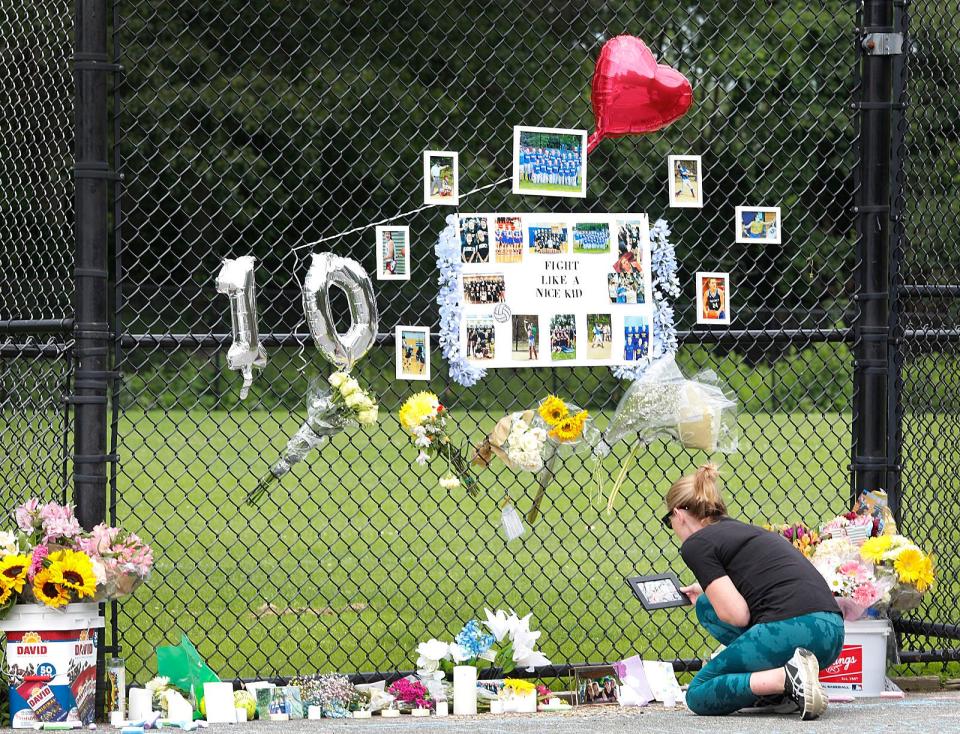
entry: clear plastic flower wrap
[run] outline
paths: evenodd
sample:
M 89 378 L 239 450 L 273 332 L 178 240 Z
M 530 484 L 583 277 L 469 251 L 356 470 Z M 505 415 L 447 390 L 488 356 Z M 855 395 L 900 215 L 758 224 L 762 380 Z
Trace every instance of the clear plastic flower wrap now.
M 602 438 L 593 444 L 598 491 L 602 494 L 601 461 L 619 441 L 632 440 L 630 451 L 621 468 L 614 486 L 608 497 L 607 510 L 612 511 L 614 502 L 639 448 L 661 437 L 677 439 L 684 447 L 711 452 L 734 453 L 738 444 L 737 402 L 724 389 L 714 371 L 703 371 L 688 380 L 677 365 L 673 354 L 669 354 L 656 362 L 627 389 L 620 401 Z

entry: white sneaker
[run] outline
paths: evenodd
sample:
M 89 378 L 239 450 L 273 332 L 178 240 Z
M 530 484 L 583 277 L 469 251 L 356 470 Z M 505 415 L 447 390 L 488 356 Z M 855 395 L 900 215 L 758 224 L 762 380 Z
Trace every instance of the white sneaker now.
M 815 654 L 803 648 L 797 648 L 793 656 L 784 667 L 785 673 L 785 694 L 795 702 L 801 711 L 801 720 L 814 720 L 825 712 L 829 700 L 819 681 L 819 664 Z

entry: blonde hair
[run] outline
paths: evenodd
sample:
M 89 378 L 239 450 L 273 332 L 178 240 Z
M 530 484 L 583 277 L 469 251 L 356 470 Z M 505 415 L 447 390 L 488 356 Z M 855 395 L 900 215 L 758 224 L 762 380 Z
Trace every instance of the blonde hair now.
M 688 511 L 699 520 L 712 519 L 727 514 L 727 509 L 717 486 L 719 474 L 716 464 L 709 463 L 699 467 L 695 474 L 684 476 L 674 482 L 668 491 L 665 498 L 667 509 L 670 512 L 679 507 Z

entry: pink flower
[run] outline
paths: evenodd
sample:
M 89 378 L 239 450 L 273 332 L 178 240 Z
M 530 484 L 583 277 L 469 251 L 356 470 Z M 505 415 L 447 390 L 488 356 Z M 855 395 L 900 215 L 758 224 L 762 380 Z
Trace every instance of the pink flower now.
M 135 534 L 126 532 L 119 528 L 111 527 L 101 523 L 93 529 L 88 537 L 83 537 L 78 540 L 78 547 L 93 558 L 98 558 L 103 564 L 108 575 L 112 577 L 126 573 L 132 573 L 146 578 L 153 564 L 152 549 Z
M 870 582 L 863 582 L 854 589 L 851 595 L 851 599 L 857 604 L 865 608 L 870 607 L 880 599 L 880 592 L 874 584 Z
M 14 513 L 16 522 L 20 530 L 26 532 L 30 532 L 35 529 L 39 518 L 38 511 L 40 503 L 37 498 L 32 498 L 22 505 L 16 508 Z
M 72 538 L 80 534 L 81 528 L 78 521 L 74 515 L 72 505 L 61 505 L 53 501 L 39 508 L 39 516 L 41 520 L 45 543 L 54 540 L 64 538 Z
M 47 546 L 42 544 L 36 546 L 33 551 L 31 565 L 28 571 L 28 579 L 32 582 L 35 576 L 42 568 L 43 561 L 49 555 L 49 550 Z
M 849 561 L 840 565 L 838 569 L 839 573 L 849 576 L 856 576 L 861 571 L 859 562 L 855 561 Z

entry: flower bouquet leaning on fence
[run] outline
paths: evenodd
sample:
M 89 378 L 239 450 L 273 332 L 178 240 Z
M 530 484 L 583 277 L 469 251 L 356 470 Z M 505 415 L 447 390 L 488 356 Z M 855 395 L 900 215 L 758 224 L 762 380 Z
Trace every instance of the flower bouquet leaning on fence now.
M 428 392 L 419 392 L 406 399 L 399 411 L 399 420 L 402 427 L 409 435 L 412 442 L 419 452 L 415 462 L 421 466 L 425 466 L 433 459 L 437 458 L 445 463 L 445 472 L 439 481 L 440 486 L 446 489 L 454 489 L 463 486 L 471 496 L 477 492 L 477 483 L 462 449 L 450 436 L 450 425 L 451 419 L 436 394 Z
M 314 381 L 308 393 L 307 406 L 307 419 L 288 441 L 282 458 L 271 467 L 269 474 L 258 482 L 257 486 L 248 494 L 247 503 L 252 504 L 260 500 L 270 487 L 286 474 L 312 451 L 338 433 L 349 427 L 373 425 L 378 421 L 378 407 L 376 401 L 346 372 L 339 371 L 331 374 L 325 382 Z
M 73 512 L 73 507 L 54 502 L 42 503 L 35 498 L 14 509 L 15 531 L 0 532 L 0 616 L 4 616 L 17 603 L 40 604 L 57 609 L 73 602 L 99 602 L 119 598 L 131 593 L 149 576 L 153 563 L 152 549 L 136 535 L 102 523 L 89 532 L 83 531 Z

